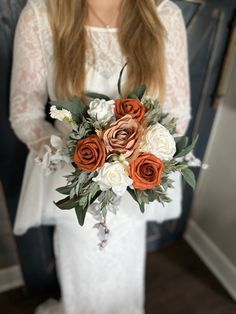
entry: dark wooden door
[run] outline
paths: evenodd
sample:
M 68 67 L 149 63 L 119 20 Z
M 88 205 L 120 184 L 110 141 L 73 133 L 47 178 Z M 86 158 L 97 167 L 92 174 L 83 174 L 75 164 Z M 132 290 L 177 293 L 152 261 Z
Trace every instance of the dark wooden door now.
M 217 87 L 221 73 L 224 57 L 229 40 L 233 22 L 235 17 L 236 4 L 236 0 L 177 0 L 173 1 L 182 9 L 186 24 L 188 33 L 191 91 L 192 119 L 187 134 L 191 137 L 199 133 L 199 140 L 195 152 L 196 156 L 203 159 L 216 111 L 213 105 L 215 101 L 220 95 L 217 95 Z M 183 235 L 191 207 L 193 192 L 189 187 L 185 186 L 184 190 L 183 213 L 179 219 L 160 224 L 150 223 L 148 230 L 148 249 L 152 250 L 169 243 Z M 199 171 L 195 170 L 197 177 Z
M 3 186 L 5 196 L 12 223 L 14 221 L 21 184 L 27 150 L 25 146 L 16 138 L 12 130 L 8 119 L 9 113 L 9 91 L 12 56 L 12 47 L 15 25 L 20 13 L 27 0 L 1 0 L 0 5 L 0 96 L 1 105 L 0 108 L 0 132 L 1 136 L 0 149 L 0 179 Z M 20 237 L 16 237 L 16 241 L 19 257 L 27 291 L 34 292 L 44 292 L 57 291 L 57 285 L 54 260 L 52 246 L 52 228 L 38 228 L 30 231 L 25 235 Z

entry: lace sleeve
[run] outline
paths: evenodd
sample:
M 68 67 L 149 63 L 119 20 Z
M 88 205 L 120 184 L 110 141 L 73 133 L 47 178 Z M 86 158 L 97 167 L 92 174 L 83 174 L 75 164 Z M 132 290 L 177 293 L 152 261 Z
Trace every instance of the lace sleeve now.
M 191 115 L 190 114 L 190 93 L 189 80 L 188 57 L 187 41 L 186 30 L 181 10 L 173 3 L 169 1 L 169 5 L 163 8 L 163 12 L 160 16 L 167 32 L 166 54 L 167 58 L 167 82 L 166 93 L 163 104 L 163 110 L 168 113 L 172 117 L 177 117 L 177 134 L 182 135 L 186 132 Z
M 51 124 L 45 120 L 45 106 L 48 97 L 47 88 L 47 71 L 44 60 L 40 40 L 40 32 L 35 12 L 29 0 L 20 16 L 15 33 L 14 45 L 13 64 L 11 81 L 10 104 L 10 120 L 12 127 L 19 139 L 27 145 L 29 149 L 38 154 L 43 144 L 49 143 L 49 139 L 52 134 L 59 135 L 57 130 Z

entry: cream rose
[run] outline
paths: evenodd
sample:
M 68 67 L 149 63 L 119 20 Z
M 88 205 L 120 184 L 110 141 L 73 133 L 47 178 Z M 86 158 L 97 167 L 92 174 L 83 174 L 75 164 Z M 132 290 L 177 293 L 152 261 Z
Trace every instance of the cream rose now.
M 173 157 L 176 151 L 176 146 L 174 138 L 165 127 L 158 123 L 156 125 L 148 127 L 148 128 L 143 136 L 140 146 L 140 151 L 150 153 L 154 155 L 162 160 L 171 160 Z
M 116 195 L 118 196 L 122 196 L 125 192 L 128 186 L 130 186 L 133 182 L 133 181 L 129 176 L 124 164 L 118 161 L 110 163 L 105 163 L 103 167 L 99 169 L 97 177 L 93 178 L 93 181 L 97 182 L 99 185 L 102 191 L 105 191 L 111 188 Z
M 89 114 L 91 118 L 96 119 L 99 123 L 106 124 L 111 121 L 111 120 L 114 116 L 114 112 L 115 104 L 114 100 L 111 100 L 107 101 L 103 99 L 94 99 L 94 100 L 90 102 L 89 107 L 88 114 Z

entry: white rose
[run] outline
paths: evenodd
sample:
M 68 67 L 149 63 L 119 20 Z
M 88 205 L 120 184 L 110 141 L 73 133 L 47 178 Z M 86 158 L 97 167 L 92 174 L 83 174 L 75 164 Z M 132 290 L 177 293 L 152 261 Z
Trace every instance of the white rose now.
M 98 183 L 102 191 L 105 191 L 111 188 L 116 195 L 118 196 L 122 196 L 125 192 L 128 186 L 130 186 L 133 182 L 133 181 L 129 176 L 124 164 L 118 161 L 110 163 L 105 163 L 103 167 L 101 168 L 100 169 L 97 177 L 93 178 L 93 182 L 94 181 Z
M 70 121 L 71 119 L 72 121 L 72 115 L 70 111 L 69 113 L 69 111 L 65 109 L 60 109 L 62 110 L 57 109 L 55 105 L 53 105 L 52 107 L 51 105 L 50 112 L 50 116 L 55 119 L 62 121 L 65 119 Z
M 100 123 L 107 124 L 114 116 L 114 110 L 115 104 L 114 100 L 111 100 L 107 101 L 103 99 L 94 99 L 94 100 L 90 102 L 89 107 L 88 114 L 89 114 L 91 118 L 95 119 Z
M 176 146 L 174 138 L 170 133 L 165 127 L 158 123 L 156 125 L 148 127 L 148 128 L 143 137 L 140 146 L 140 150 L 144 152 L 148 152 L 154 155 L 162 160 L 171 160 L 173 157 L 176 151 Z

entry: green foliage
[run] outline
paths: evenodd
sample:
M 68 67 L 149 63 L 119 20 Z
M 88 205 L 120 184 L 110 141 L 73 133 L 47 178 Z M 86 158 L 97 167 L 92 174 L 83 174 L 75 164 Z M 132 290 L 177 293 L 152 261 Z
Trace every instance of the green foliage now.
M 147 110 L 146 115 L 145 113 L 145 118 L 147 122 L 147 126 L 155 125 L 155 124 L 159 123 L 163 125 L 171 134 L 175 134 L 176 130 L 176 124 L 177 120 L 176 118 L 166 119 L 168 118 L 168 114 L 164 113 L 158 99 L 153 100 L 153 99 L 148 98 L 144 98 L 142 101 Z
M 55 203 L 58 208 L 63 209 L 70 209 L 75 208 L 76 214 L 80 225 L 83 225 L 87 210 L 88 206 L 90 205 L 97 199 L 101 192 L 98 184 L 91 179 L 97 174 L 93 173 L 84 171 L 75 170 L 73 174 L 67 177 L 67 185 L 63 187 L 58 188 L 57 191 L 63 194 L 68 195 L 67 197 Z
M 145 115 L 146 123 L 147 121 L 147 126 L 155 125 L 155 124 L 160 122 L 163 119 L 164 115 L 162 111 L 162 109 L 158 100 L 153 100 L 149 98 L 144 98 L 143 101 L 143 105 L 146 107 L 147 111 Z
M 87 208 L 81 207 L 83 206 L 76 205 L 75 208 L 75 212 L 79 223 L 82 227 L 84 224 L 84 223 L 87 211 Z
M 198 138 L 198 136 L 196 136 L 192 143 L 188 146 L 184 146 L 186 147 L 182 146 L 185 144 L 187 145 L 188 141 L 184 140 L 183 141 L 182 139 L 183 143 L 181 143 L 182 148 L 181 151 L 177 151 L 175 155 L 174 154 L 174 158 L 178 158 L 183 157 L 187 154 L 193 150 L 197 142 Z
M 196 186 L 196 180 L 194 174 L 191 169 L 187 168 L 184 168 L 181 172 L 181 173 L 183 176 L 187 184 L 188 183 L 194 190 Z
M 75 206 L 75 211 L 80 225 L 83 226 L 88 207 L 96 200 L 101 192 L 100 193 L 100 188 L 98 184 L 92 181 L 83 189 L 82 188 L 80 192 L 79 190 L 78 197 L 79 201 L 78 202 Z
M 146 89 L 146 85 L 140 85 L 139 87 L 135 89 L 130 93 L 128 94 L 127 98 L 135 98 L 141 100 L 145 93 Z
M 128 191 L 133 198 L 139 205 L 141 212 L 144 213 L 145 209 L 145 204 L 149 204 L 149 203 L 154 201 L 157 200 L 164 206 L 165 203 L 167 203 L 171 202 L 171 200 L 167 195 L 167 189 L 173 187 L 172 183 L 173 181 L 169 179 L 167 177 L 163 179 L 161 184 L 151 189 L 143 190 L 134 189 L 128 188 Z
M 167 189 L 169 186 L 169 184 L 167 180 L 165 184 L 164 184 L 163 180 L 162 183 L 158 185 L 152 189 L 151 190 L 147 190 L 148 198 L 149 196 L 149 201 L 158 200 L 164 207 L 164 203 L 168 203 L 172 201 L 171 200 L 167 195 Z
M 73 157 L 74 151 L 78 141 L 90 135 L 95 133 L 94 127 L 93 126 L 88 119 L 89 118 L 83 118 L 83 120 L 77 127 L 73 129 L 70 135 L 69 139 L 67 143 L 67 150 L 69 151 L 69 155 Z
M 110 124 L 115 121 L 116 121 L 115 115 L 109 122 L 110 123 L 105 122 L 101 122 L 97 120 L 97 118 L 94 118 L 96 119 L 90 117 L 91 118 L 87 118 L 87 122 L 92 126 L 93 126 L 94 130 L 93 133 L 95 133 L 95 130 L 99 130 L 101 131 L 107 128 L 108 128 L 109 124 Z
M 107 101 L 111 100 L 112 99 L 107 96 L 107 95 L 99 93 L 91 92 L 87 92 L 86 95 L 87 96 L 90 98 L 97 99 L 95 98 L 102 99 L 103 99 Z
M 51 101 L 50 103 L 51 105 L 55 105 L 57 109 L 65 109 L 71 112 L 73 120 L 78 123 L 81 123 L 83 119 L 87 114 L 87 106 L 76 96 L 74 96 L 71 101 L 61 100 Z
M 67 197 L 63 199 L 58 201 L 59 202 L 54 202 L 57 207 L 61 209 L 70 209 L 74 208 L 76 204 L 76 200 L 74 199 L 70 199 L 69 195 L 68 197 Z
M 117 198 L 116 194 L 111 190 L 113 189 L 109 189 L 109 190 L 101 192 L 97 200 L 99 201 L 98 207 L 101 212 L 104 218 L 106 216 L 109 206 L 114 206 L 115 202 L 116 202 Z
M 163 122 L 160 123 L 171 133 L 169 134 L 175 134 L 176 132 L 176 125 L 177 119 L 175 118 L 173 118 L 167 121 Z
M 182 150 L 186 148 L 188 144 L 188 137 L 186 136 L 183 136 L 179 137 L 175 137 L 176 147 L 176 151 L 175 155 L 177 155 L 182 152 Z
M 70 139 L 78 141 L 79 140 L 85 137 L 94 133 L 95 132 L 94 127 L 92 123 L 89 119 L 90 118 L 83 118 L 81 122 L 76 129 L 73 130 L 70 136 Z
M 187 163 L 174 160 L 175 161 L 165 162 L 165 170 L 164 175 L 162 181 L 162 185 L 164 185 L 166 178 L 169 182 L 170 179 L 168 177 L 171 172 L 175 172 L 177 171 L 181 173 L 183 177 L 187 184 L 188 184 L 194 189 L 195 189 L 196 183 L 195 176 L 191 169 L 189 169 L 189 167 Z
M 145 200 L 148 204 L 148 200 L 146 196 L 145 197 L 145 193 L 141 193 L 145 191 L 141 191 L 136 189 L 131 189 L 129 186 L 127 189 L 130 194 L 133 198 L 138 204 L 140 208 L 140 210 L 143 214 L 145 210 Z

